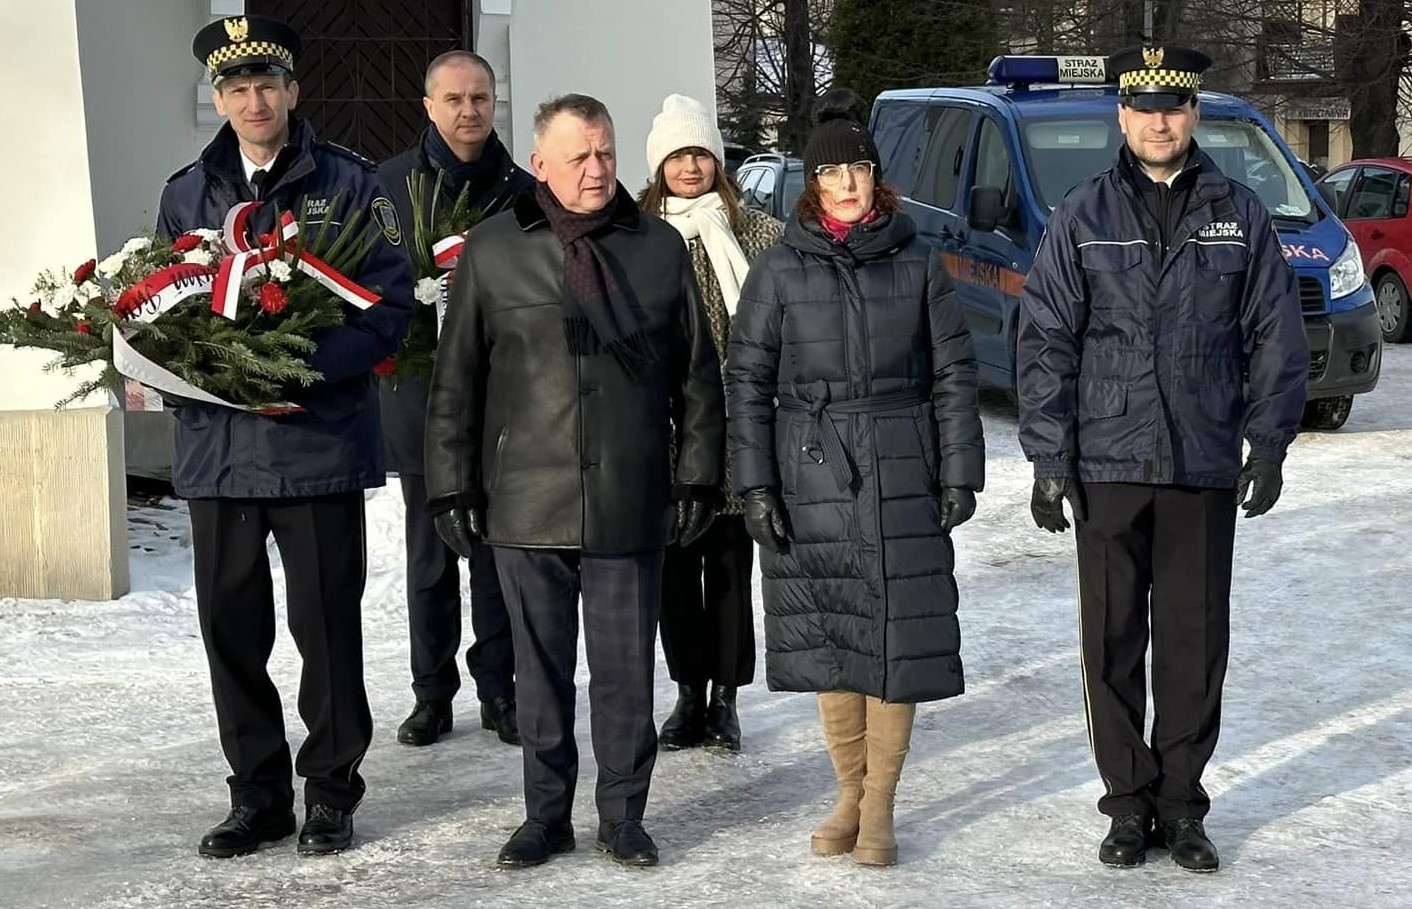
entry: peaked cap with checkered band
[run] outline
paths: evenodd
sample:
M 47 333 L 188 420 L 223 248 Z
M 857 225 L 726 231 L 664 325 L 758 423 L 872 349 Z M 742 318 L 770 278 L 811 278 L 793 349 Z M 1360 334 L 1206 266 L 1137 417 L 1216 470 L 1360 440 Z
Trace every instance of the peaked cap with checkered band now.
M 1124 49 L 1111 55 L 1108 61 L 1109 77 L 1117 77 L 1121 101 L 1129 107 L 1151 110 L 1176 108 L 1186 103 L 1199 90 L 1201 74 L 1213 63 L 1207 55 L 1191 49 L 1173 46 L 1140 45 Z
M 299 36 L 291 27 L 275 19 L 257 16 L 237 16 L 216 20 L 201 29 L 194 38 L 192 49 L 194 55 L 206 68 L 213 83 L 233 76 L 293 73 L 296 59 L 302 48 Z

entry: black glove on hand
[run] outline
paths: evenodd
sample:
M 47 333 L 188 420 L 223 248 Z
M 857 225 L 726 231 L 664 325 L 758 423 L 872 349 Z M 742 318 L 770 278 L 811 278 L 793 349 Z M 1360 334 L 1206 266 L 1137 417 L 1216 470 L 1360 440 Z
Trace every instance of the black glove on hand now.
M 748 491 L 744 496 L 745 506 L 745 523 L 748 534 L 760 546 L 773 552 L 780 552 L 787 537 L 783 508 L 774 493 L 769 488 L 760 488 Z
M 969 520 L 974 514 L 976 506 L 976 500 L 975 493 L 969 489 L 959 488 L 943 488 L 942 495 L 943 521 L 942 530 L 949 535 L 953 529 Z
M 709 528 L 717 514 L 718 509 L 715 503 L 694 497 L 688 497 L 681 502 L 678 511 L 678 527 L 677 544 L 682 547 L 689 546 L 700 538 Z
M 1251 518 L 1265 514 L 1275 505 L 1282 492 L 1282 465 L 1266 460 L 1251 457 L 1240 471 L 1237 501 L 1246 511 L 1246 517 Z M 1248 501 L 1246 493 L 1250 493 Z
M 1037 526 L 1052 533 L 1062 532 L 1068 529 L 1070 525 L 1064 514 L 1063 503 L 1066 498 L 1069 502 L 1075 521 L 1086 521 L 1087 517 L 1082 488 L 1078 480 L 1071 477 L 1055 478 L 1037 478 L 1034 483 L 1031 502 L 1031 514 Z
M 471 558 L 474 544 L 480 541 L 483 536 L 484 522 L 482 513 L 479 509 L 455 507 L 434 517 L 434 522 L 437 533 L 446 544 L 461 557 Z

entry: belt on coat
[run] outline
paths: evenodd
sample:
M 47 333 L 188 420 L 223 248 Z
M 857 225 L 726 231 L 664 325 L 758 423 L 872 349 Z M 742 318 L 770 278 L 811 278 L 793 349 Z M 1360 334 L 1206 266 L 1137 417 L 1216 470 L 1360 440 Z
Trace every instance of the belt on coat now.
M 899 391 L 840 401 L 830 401 L 827 383 L 817 382 L 805 389 L 807 396 L 797 394 L 801 389 L 795 388 L 796 396 L 778 396 L 778 405 L 781 410 L 808 413 L 812 419 L 823 452 L 824 462 L 828 464 L 841 491 L 849 490 L 854 480 L 854 467 L 831 416 L 837 415 L 879 413 L 913 406 L 930 400 L 931 396 L 927 390 L 915 387 Z

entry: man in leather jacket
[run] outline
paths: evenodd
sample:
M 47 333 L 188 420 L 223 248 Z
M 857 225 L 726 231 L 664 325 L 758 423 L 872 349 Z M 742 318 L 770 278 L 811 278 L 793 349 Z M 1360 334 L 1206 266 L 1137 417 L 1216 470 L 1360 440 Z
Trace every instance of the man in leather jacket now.
M 464 555 L 480 539 L 492 545 L 512 624 L 527 817 L 499 854 L 502 867 L 537 865 L 575 845 L 571 816 L 578 762 L 573 730 L 579 594 L 589 668 L 592 739 L 597 766 L 598 847 L 623 864 L 655 865 L 658 851 L 642 825 L 657 745 L 652 709 L 655 642 L 665 545 L 674 537 L 688 544 L 706 529 L 714 515 L 723 475 L 725 418 L 720 368 L 686 246 L 672 227 L 641 211 L 616 178 L 613 122 L 600 101 L 571 94 L 543 104 L 535 120 L 534 189 L 519 195 L 512 209 L 478 225 L 468 237 L 449 299 L 427 411 L 426 474 L 428 509 L 447 544 Z M 673 413 L 681 415 L 675 464 L 669 462 Z

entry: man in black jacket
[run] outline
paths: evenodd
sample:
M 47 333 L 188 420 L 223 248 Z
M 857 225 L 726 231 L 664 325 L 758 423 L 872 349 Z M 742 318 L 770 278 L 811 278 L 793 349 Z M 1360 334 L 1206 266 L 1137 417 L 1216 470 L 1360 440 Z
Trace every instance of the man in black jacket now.
M 483 222 L 470 234 L 453 284 L 428 406 L 426 449 L 427 504 L 445 541 L 465 555 L 479 539 L 493 545 L 514 634 L 527 818 L 499 854 L 503 867 L 533 866 L 575 846 L 571 815 L 578 763 L 573 731 L 579 596 L 582 592 L 594 753 L 597 760 L 598 847 L 624 864 L 655 865 L 658 850 L 641 826 L 657 745 L 652 709 L 655 648 L 664 549 L 674 533 L 687 545 L 712 522 L 723 474 L 725 417 L 719 364 L 687 251 L 676 230 L 641 212 L 616 177 L 613 123 L 600 101 L 570 94 L 542 105 L 535 120 L 535 190 L 520 195 L 512 210 Z M 681 414 L 676 464 L 668 455 L 672 413 Z
M 361 605 L 365 575 L 364 490 L 385 484 L 372 367 L 395 351 L 406 330 L 413 303 L 410 276 L 395 213 L 378 184 L 371 164 L 345 149 L 316 140 L 309 125 L 292 114 L 299 92 L 292 75 L 299 36 L 277 20 L 243 16 L 214 21 L 197 34 L 192 50 L 213 78 L 215 107 L 228 120 L 198 160 L 175 175 L 162 193 L 157 227 L 168 238 L 199 229 L 220 229 L 229 209 L 241 202 L 265 201 L 250 219 L 255 235 L 275 228 L 275 214 L 308 204 L 315 234 L 330 219 L 330 242 L 355 211 L 379 224 L 383 232 L 352 279 L 381 295 L 381 302 L 320 333 L 310 362 L 324 380 L 290 395 L 304 411 L 278 417 L 189 402 L 176 409 L 173 485 L 189 501 L 197 610 L 208 659 L 221 743 L 230 766 L 231 814 L 202 838 L 198 851 L 213 858 L 245 854 L 294 832 L 292 770 L 304 777 L 307 815 L 297 846 L 301 853 L 336 853 L 353 841 L 352 816 L 366 789 L 358 769 L 371 740 L 372 721 L 363 679 Z M 272 535 L 282 557 L 289 625 L 303 660 L 298 704 L 308 732 L 292 769 L 280 697 L 266 670 L 276 631 L 274 590 L 266 544 Z
M 400 377 L 382 381 L 380 405 L 387 470 L 398 474 L 405 506 L 408 610 L 414 709 L 398 729 L 398 741 L 416 746 L 433 744 L 452 727 L 452 701 L 461 684 L 456 662 L 462 635 L 460 584 L 457 554 L 443 543 L 426 511 L 423 447 L 427 389 L 418 377 Z M 414 172 L 424 175 L 428 192 L 441 179 L 441 206 L 450 206 L 465 191 L 471 208 L 488 217 L 507 207 L 518 193 L 534 184 L 533 178 L 515 164 L 493 129 L 495 82 L 491 67 L 479 54 L 457 50 L 437 56 L 426 70 L 424 104 L 430 123 L 417 143 L 379 167 L 379 178 L 395 205 L 409 243 L 413 241 L 415 220 L 407 178 Z M 514 681 L 514 653 L 509 621 L 490 546 L 477 542 L 470 554 L 471 620 L 475 640 L 465 657 L 476 686 L 483 728 L 494 730 L 506 744 L 518 744 Z M 419 311 L 417 318 L 436 319 L 431 307 Z M 435 207 L 420 213 L 430 227 Z

